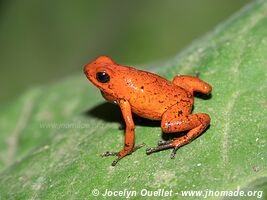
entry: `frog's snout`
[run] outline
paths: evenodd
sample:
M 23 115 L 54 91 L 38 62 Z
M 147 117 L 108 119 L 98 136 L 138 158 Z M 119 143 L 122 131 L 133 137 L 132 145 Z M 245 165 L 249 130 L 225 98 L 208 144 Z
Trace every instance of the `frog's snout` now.
M 89 78 L 89 73 L 90 75 L 89 70 L 89 68 L 90 64 L 86 64 L 83 69 L 84 73 L 86 76 L 87 77 Z

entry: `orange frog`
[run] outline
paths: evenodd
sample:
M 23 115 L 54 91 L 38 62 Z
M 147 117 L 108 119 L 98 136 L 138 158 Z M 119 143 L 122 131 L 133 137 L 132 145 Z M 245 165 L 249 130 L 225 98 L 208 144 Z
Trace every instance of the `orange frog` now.
M 126 124 L 126 129 L 125 133 L 124 146 L 123 150 L 116 152 L 105 152 L 101 156 L 118 156 L 112 163 L 114 167 L 119 160 L 135 151 L 145 145 L 143 144 L 135 146 L 135 134 L 134 130 L 135 126 L 132 116 L 132 112 L 144 118 L 152 120 L 161 120 L 161 128 L 164 133 L 168 133 L 188 131 L 185 135 L 170 141 L 160 141 L 157 147 L 147 149 L 145 154 L 150 154 L 157 151 L 169 148 L 173 148 L 171 158 L 174 158 L 178 148 L 188 143 L 202 133 L 210 123 L 210 118 L 208 114 L 203 113 L 195 114 L 191 114 L 194 99 L 193 92 L 198 92 L 206 94 L 210 93 L 212 89 L 210 85 L 196 77 L 190 76 L 175 76 L 172 83 L 164 78 L 152 73 L 125 66 L 118 65 L 111 58 L 104 56 L 100 56 L 95 60 L 88 64 L 84 68 L 84 72 L 87 77 L 95 86 L 99 88 L 104 98 L 110 102 L 114 102 L 119 105 Z

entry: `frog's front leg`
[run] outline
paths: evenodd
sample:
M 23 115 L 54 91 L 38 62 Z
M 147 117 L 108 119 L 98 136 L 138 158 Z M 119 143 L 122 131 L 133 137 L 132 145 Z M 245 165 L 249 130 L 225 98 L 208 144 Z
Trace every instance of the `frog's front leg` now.
M 159 146 L 152 148 L 148 148 L 146 151 L 147 154 L 150 154 L 154 152 L 159 151 L 164 149 L 173 148 L 173 151 L 170 158 L 174 158 L 177 150 L 180 147 L 188 143 L 200 135 L 207 127 L 210 123 L 210 119 L 209 115 L 204 113 L 196 114 L 190 114 L 189 111 L 183 110 L 181 110 L 175 106 L 173 106 L 163 114 L 161 125 L 162 131 L 165 133 L 181 132 L 189 130 L 189 132 L 185 135 L 179 138 L 176 138 L 172 141 L 163 142 L 159 143 Z
M 108 151 L 102 154 L 102 156 L 119 156 L 112 162 L 112 166 L 115 166 L 119 160 L 128 155 L 129 155 L 135 151 L 145 145 L 143 144 L 136 146 L 134 146 L 135 138 L 134 127 L 134 123 L 132 117 L 131 107 L 129 102 L 123 99 L 121 99 L 117 101 L 119 106 L 120 106 L 122 114 L 126 124 L 125 136 L 124 141 L 124 149 L 119 152 L 110 152 Z

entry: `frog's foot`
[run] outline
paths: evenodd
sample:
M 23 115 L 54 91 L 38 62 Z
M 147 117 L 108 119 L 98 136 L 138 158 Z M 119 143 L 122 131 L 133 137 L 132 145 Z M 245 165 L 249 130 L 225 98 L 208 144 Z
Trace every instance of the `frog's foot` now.
M 163 142 L 162 140 L 158 142 L 158 146 L 162 146 L 164 145 L 166 146 L 171 144 L 174 140 L 164 141 Z M 173 150 L 170 156 L 171 159 L 174 159 L 176 154 L 176 150 L 177 151 L 179 147 L 173 147 Z M 153 148 L 151 149 L 151 148 L 146 151 L 148 151 L 147 153 L 148 155 L 157 151 L 160 151 L 156 149 L 158 148 L 156 147 L 157 148 Z M 165 147 L 168 148 L 172 148 L 170 147 Z M 152 150 L 153 149 L 154 149 L 154 151 Z
M 103 153 L 99 156 L 103 157 L 112 156 L 117 156 L 118 154 L 118 152 L 113 152 L 107 151 Z
M 112 162 L 112 166 L 115 166 L 118 162 L 120 160 L 126 156 L 131 154 L 145 145 L 143 142 L 142 144 L 138 145 L 133 148 L 129 150 L 123 149 L 122 151 L 118 152 L 112 152 L 108 151 L 100 155 L 103 157 L 112 156 L 119 156 Z
M 165 141 L 160 141 L 158 146 L 157 147 L 147 148 L 146 150 L 146 154 L 149 155 L 156 152 L 166 149 L 173 148 L 173 150 L 170 156 L 171 159 L 175 158 L 176 152 L 178 150 L 179 146 L 173 146 L 173 141 L 169 141 L 163 142 Z
M 145 146 L 145 143 L 142 143 L 142 144 L 135 146 L 131 152 L 132 153 L 144 146 Z
M 175 146 L 177 147 L 174 147 L 170 156 L 171 159 L 174 159 L 177 151 L 179 147 L 180 146 Z
M 169 144 L 174 141 L 172 140 L 165 141 L 161 140 L 158 142 L 158 146 L 167 145 L 165 144 Z
M 168 143 L 170 142 L 166 142 L 166 144 L 162 142 L 163 143 L 158 142 L 161 143 L 156 147 L 147 148 L 146 150 L 146 154 L 149 155 L 156 152 L 166 149 L 173 147 L 171 145 L 172 142 Z

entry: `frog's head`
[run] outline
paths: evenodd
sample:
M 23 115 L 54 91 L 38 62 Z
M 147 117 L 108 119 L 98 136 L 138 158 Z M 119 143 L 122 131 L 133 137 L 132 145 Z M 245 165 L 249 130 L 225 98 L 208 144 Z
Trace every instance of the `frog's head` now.
M 110 58 L 106 56 L 100 56 L 93 61 L 84 66 L 84 72 L 87 78 L 96 86 L 102 91 L 103 91 L 106 93 L 112 94 L 113 92 L 111 88 L 112 84 L 111 82 L 115 75 L 114 70 L 115 65 L 116 67 L 116 63 Z

